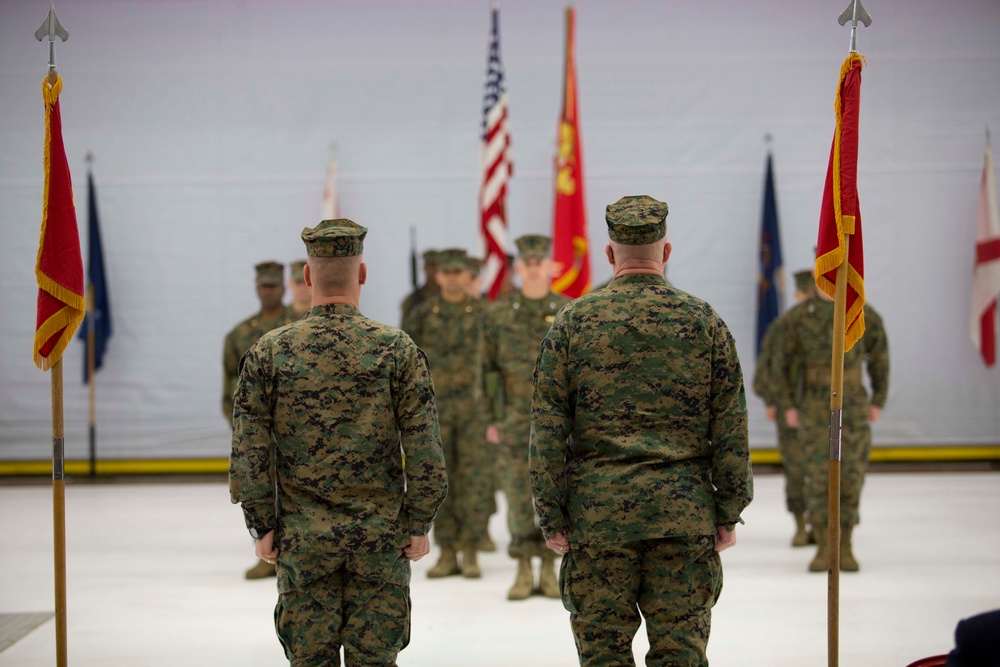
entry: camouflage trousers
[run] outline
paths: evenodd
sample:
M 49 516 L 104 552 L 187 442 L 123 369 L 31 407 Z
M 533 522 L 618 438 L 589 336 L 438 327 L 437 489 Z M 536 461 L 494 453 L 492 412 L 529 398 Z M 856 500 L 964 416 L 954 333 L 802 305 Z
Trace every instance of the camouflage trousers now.
M 530 433 L 530 403 L 520 409 L 508 408 L 503 424 L 500 452 L 503 475 L 503 487 L 507 500 L 507 525 L 512 538 L 508 551 L 511 557 L 516 559 L 525 556 L 539 556 L 544 548 L 544 540 L 536 519 L 530 485 L 528 451 L 528 440 Z
M 437 404 L 439 421 L 448 479 L 448 494 L 439 509 L 434 522 L 434 539 L 437 544 L 461 549 L 475 546 L 485 537 L 491 498 L 495 503 L 494 492 L 496 472 L 495 455 L 491 458 L 485 438 L 485 421 L 481 413 L 481 408 L 476 402 L 465 399 L 438 399 Z
M 563 604 L 569 612 L 581 667 L 607 667 L 634 666 L 632 643 L 642 617 L 645 621 L 650 648 L 644 663 L 650 667 L 702 667 L 708 665 L 706 650 L 710 631 L 711 611 L 721 592 L 723 580 L 721 561 L 714 548 L 715 536 L 690 536 L 639 541 L 615 547 L 603 546 L 580 547 L 574 544 L 562 561 L 560 579 Z
M 829 394 L 824 395 L 813 391 L 814 395 L 806 398 L 799 409 L 800 431 L 799 436 L 805 457 L 806 485 L 806 506 L 810 522 L 814 524 L 828 524 L 829 429 L 830 423 Z M 841 476 L 840 501 L 840 522 L 842 527 L 854 526 L 860 522 L 860 498 L 871 450 L 871 431 L 868 419 L 868 401 L 849 401 L 845 399 L 842 415 Z
M 785 485 L 786 506 L 789 512 L 796 513 L 804 513 L 806 509 L 805 500 L 805 454 L 798 436 L 798 430 L 788 427 L 784 417 L 785 407 L 777 407 L 778 448 L 781 456 Z
M 396 666 L 396 655 L 409 643 L 410 621 L 410 564 L 400 551 L 371 553 L 281 553 L 277 566 L 279 600 L 274 611 L 276 631 L 291 667 L 339 667 L 341 646 L 347 666 Z

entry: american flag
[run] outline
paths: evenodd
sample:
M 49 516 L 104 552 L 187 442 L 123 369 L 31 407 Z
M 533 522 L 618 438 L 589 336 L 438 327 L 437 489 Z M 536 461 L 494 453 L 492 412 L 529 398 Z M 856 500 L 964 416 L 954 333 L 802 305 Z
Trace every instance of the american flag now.
M 495 299 L 499 292 L 507 267 L 507 228 L 505 206 L 507 187 L 513 168 L 510 152 L 510 138 L 507 120 L 508 108 L 503 69 L 500 58 L 498 11 L 495 5 L 491 10 L 492 23 L 484 97 L 481 154 L 483 177 L 480 196 L 481 232 L 484 244 L 483 284 L 487 287 L 488 298 Z

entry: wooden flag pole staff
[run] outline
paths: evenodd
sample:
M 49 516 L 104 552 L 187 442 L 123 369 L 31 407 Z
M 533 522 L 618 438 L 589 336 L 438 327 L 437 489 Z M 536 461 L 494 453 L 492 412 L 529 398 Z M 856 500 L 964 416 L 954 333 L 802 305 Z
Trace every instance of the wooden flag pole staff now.
M 53 459 L 52 465 L 53 485 L 54 574 L 56 642 L 57 667 L 67 667 L 67 605 L 64 458 L 63 372 L 61 359 L 57 359 L 50 368 L 52 407 Z M 35 34 L 37 40 L 42 41 L 47 35 L 49 42 L 49 55 L 47 81 L 50 86 L 54 86 L 58 80 L 55 61 L 55 40 L 58 36 L 64 43 L 68 38 L 68 33 L 59 22 L 55 13 L 53 0 L 46 18 Z
M 96 475 L 96 340 L 96 323 L 94 315 L 96 313 L 94 287 L 92 283 L 86 289 L 87 308 L 90 315 L 86 318 L 87 328 L 86 346 L 87 350 L 88 405 L 89 439 L 89 476 L 93 479 Z M 85 159 L 88 166 L 88 174 L 89 176 L 94 160 L 93 152 L 88 152 Z
M 63 374 L 62 361 L 58 360 L 51 369 L 53 455 L 53 507 L 54 529 L 55 610 L 57 666 L 63 667 L 67 666 L 67 598 L 66 565 L 65 502 L 64 460 Z
M 843 373 L 844 369 L 848 254 L 851 235 L 844 234 L 844 260 L 837 269 L 836 282 L 831 366 L 830 435 L 830 445 L 828 469 L 828 667 L 837 667 L 839 663 L 839 596 L 840 544 L 841 539 L 840 516 L 841 462 L 842 446 Z
M 851 233 L 843 233 L 843 260 L 837 268 L 835 277 L 834 314 L 831 361 L 830 442 L 828 470 L 828 519 L 827 523 L 828 605 L 828 667 L 839 667 L 839 616 L 841 520 L 840 490 L 841 486 L 843 382 L 846 330 L 846 308 L 850 241 Z M 871 25 L 872 19 L 859 0 L 852 0 L 846 10 L 837 18 L 841 27 L 851 22 L 850 54 L 857 53 L 857 25 L 860 20 L 866 27 Z

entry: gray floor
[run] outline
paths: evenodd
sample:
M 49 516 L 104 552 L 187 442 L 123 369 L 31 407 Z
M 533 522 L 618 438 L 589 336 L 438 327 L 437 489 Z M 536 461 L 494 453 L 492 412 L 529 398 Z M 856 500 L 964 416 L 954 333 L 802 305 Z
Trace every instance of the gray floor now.
M 224 483 L 73 485 L 67 487 L 69 664 L 73 665 L 130 666 L 258 666 L 286 664 L 273 631 L 274 580 L 245 582 L 241 571 L 254 560 L 238 508 L 230 505 Z M 885 473 L 869 475 L 863 502 L 864 522 L 856 532 L 856 550 L 863 572 L 841 577 L 841 665 L 854 667 L 903 667 L 915 659 L 949 650 L 954 626 L 960 618 L 1000 606 L 1000 473 Z M 784 510 L 780 476 L 768 475 L 756 479 L 757 495 L 738 531 L 739 545 L 724 554 L 725 590 L 715 610 L 709 656 L 715 666 L 784 667 L 826 664 L 826 577 L 804 571 L 813 550 L 787 547 L 792 522 Z M 566 613 L 559 602 L 538 597 L 515 603 L 504 600 L 514 569 L 504 553 L 505 525 L 498 514 L 490 527 L 501 551 L 482 556 L 482 580 L 427 580 L 424 573 L 433 563 L 432 557 L 414 564 L 412 642 L 398 661 L 404 666 L 568 666 L 577 664 Z M 7 539 L 0 551 L 0 615 L 53 611 L 51 489 L 40 486 L 0 486 L 0 510 Z M 46 621 L 0 654 L 0 667 L 55 665 L 54 620 Z M 647 644 L 641 630 L 635 648 L 640 660 Z

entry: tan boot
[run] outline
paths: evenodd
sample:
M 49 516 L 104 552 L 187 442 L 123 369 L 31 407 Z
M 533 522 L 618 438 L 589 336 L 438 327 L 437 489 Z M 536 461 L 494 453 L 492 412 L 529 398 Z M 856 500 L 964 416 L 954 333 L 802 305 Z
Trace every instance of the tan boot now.
M 521 600 L 529 598 L 533 591 L 533 576 L 531 568 L 530 556 L 523 556 L 518 559 L 518 567 L 515 581 L 509 590 L 507 596 L 507 600 Z
M 539 580 L 540 590 L 545 597 L 560 599 L 561 597 L 558 580 L 555 570 L 555 557 L 550 550 L 546 549 L 542 552 Z
M 796 512 L 794 515 L 796 526 L 796 530 L 791 542 L 791 546 L 796 547 L 806 546 L 809 544 L 810 534 L 803 512 Z
M 852 549 L 852 538 L 853 526 L 842 528 L 841 542 L 840 547 L 840 570 L 848 572 L 858 572 L 860 568 L 859 564 L 855 558 Z
M 496 543 L 492 539 L 487 532 L 477 545 L 477 550 L 481 552 L 485 552 L 492 553 L 497 551 L 497 547 Z
M 428 578 L 441 578 L 460 574 L 461 571 L 458 565 L 456 552 L 454 548 L 450 546 L 443 546 L 440 558 L 436 564 L 427 573 Z
M 817 544 L 817 552 L 813 560 L 809 563 L 808 570 L 811 572 L 825 572 L 828 568 L 828 555 L 827 526 L 824 524 L 817 524 L 813 526 L 813 531 Z
M 461 573 L 464 578 L 479 578 L 483 575 L 477 561 L 477 551 L 475 547 L 468 547 L 463 549 L 462 554 L 462 562 Z
M 249 569 L 245 573 L 245 578 L 249 580 L 259 579 L 276 576 L 276 565 L 268 563 L 263 560 L 259 560 L 257 564 Z

